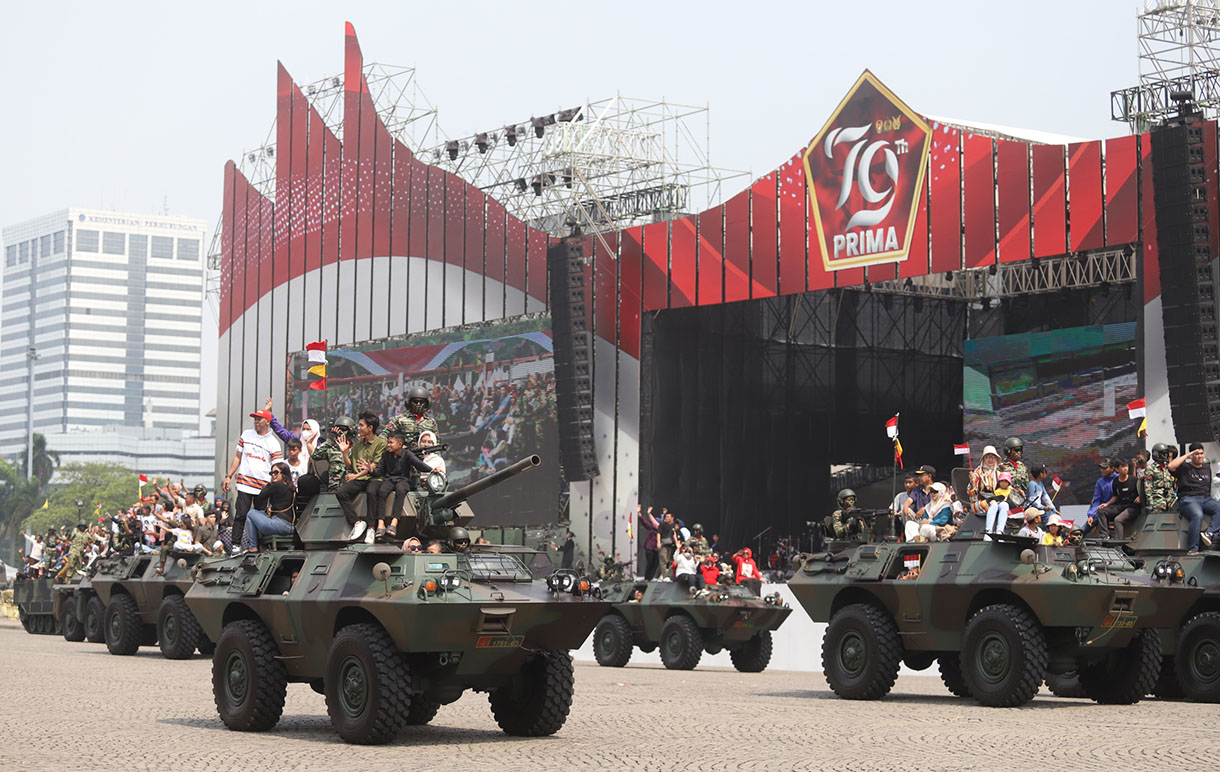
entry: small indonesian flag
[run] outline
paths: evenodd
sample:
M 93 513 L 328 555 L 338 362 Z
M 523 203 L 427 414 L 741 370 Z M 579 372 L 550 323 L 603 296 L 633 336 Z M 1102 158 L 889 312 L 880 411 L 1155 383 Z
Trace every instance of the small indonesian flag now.
M 917 554 L 913 554 L 904 556 L 904 567 L 908 570 L 917 570 L 920 566 L 920 556 Z
M 967 444 L 954 444 L 954 455 L 969 455 L 970 451 L 968 442 Z
M 309 386 L 309 390 L 314 390 L 327 391 L 326 378 L 320 378 L 319 380 L 311 382 Z
M 887 437 L 894 439 L 898 437 L 898 413 L 892 418 L 885 423 Z
M 1146 400 L 1142 398 L 1128 403 L 1127 407 L 1130 419 L 1141 418 L 1146 416 Z
M 326 377 L 326 364 L 319 364 L 309 368 L 308 373 L 324 378 Z
M 1057 492 L 1062 488 L 1064 484 L 1060 478 L 1056 475 L 1052 477 L 1052 488 Z
M 139 474 L 139 487 L 143 488 L 142 487 L 149 482 L 147 476 L 143 474 Z

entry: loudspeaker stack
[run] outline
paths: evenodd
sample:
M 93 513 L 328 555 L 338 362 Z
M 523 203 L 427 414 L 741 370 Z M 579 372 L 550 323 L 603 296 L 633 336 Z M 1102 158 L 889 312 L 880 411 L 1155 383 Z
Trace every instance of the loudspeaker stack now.
M 594 438 L 592 374 L 592 342 L 587 320 L 584 274 L 585 261 L 578 243 L 562 242 L 548 248 L 547 263 L 549 278 L 557 394 L 557 413 L 561 463 L 564 477 L 568 481 L 590 480 L 599 474 Z

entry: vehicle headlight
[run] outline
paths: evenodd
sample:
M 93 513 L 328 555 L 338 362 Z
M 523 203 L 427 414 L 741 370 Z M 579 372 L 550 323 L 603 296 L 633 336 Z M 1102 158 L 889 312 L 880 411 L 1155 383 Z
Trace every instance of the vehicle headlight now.
M 578 578 L 574 571 L 561 569 L 547 577 L 546 582 L 549 589 L 552 593 L 571 592 L 577 586 Z
M 1167 579 L 1169 576 L 1169 568 L 1167 564 L 1163 562 L 1159 562 L 1154 566 L 1153 573 L 1153 578 L 1159 581 Z
M 446 478 L 441 472 L 434 470 L 427 475 L 425 479 L 425 483 L 430 493 L 435 494 L 439 494 L 445 491 L 447 484 Z
M 1079 566 L 1075 563 L 1070 563 L 1065 570 L 1065 578 L 1075 582 L 1079 577 Z
M 461 585 L 461 578 L 455 573 L 447 573 L 440 578 L 439 584 L 441 588 L 446 591 L 452 591 L 458 589 Z

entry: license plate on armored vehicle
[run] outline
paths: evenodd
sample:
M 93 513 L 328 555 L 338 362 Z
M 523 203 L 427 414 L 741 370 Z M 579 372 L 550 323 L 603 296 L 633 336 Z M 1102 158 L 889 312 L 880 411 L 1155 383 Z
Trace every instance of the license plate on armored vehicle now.
M 485 635 L 477 637 L 476 648 L 509 648 L 521 646 L 524 640 L 524 636 L 519 635 L 515 636 L 494 636 Z

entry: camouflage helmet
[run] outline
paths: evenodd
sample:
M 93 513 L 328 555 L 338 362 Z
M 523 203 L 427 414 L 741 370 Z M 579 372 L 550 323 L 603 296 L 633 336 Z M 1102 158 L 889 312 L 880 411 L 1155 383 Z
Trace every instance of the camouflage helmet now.
M 408 392 L 407 398 L 408 404 L 413 400 L 423 400 L 425 404 L 425 409 L 430 409 L 430 393 L 428 389 L 422 386 L 416 386 L 411 388 Z
M 702 535 L 703 531 L 703 526 L 699 523 L 694 523 L 691 527 L 691 534 L 697 536 Z
M 848 498 L 856 498 L 856 493 L 851 488 L 846 488 L 841 490 L 840 490 L 837 496 L 837 501 L 841 504 Z
M 1005 440 L 1004 445 L 1006 453 L 1010 453 L 1015 450 L 1023 450 L 1023 441 L 1017 437 L 1010 437 Z
M 1169 459 L 1173 451 L 1172 447 L 1165 443 L 1155 443 L 1151 449 L 1152 457 L 1156 460 L 1163 463 Z
M 343 427 L 350 432 L 354 432 L 356 429 L 356 424 L 350 416 L 341 416 L 332 421 L 332 427 L 338 426 Z

